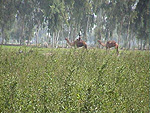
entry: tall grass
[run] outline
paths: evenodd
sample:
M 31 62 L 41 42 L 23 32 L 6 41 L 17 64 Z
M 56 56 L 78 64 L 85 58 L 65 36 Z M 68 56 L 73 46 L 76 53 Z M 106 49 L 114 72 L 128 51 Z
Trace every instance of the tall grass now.
M 148 51 L 121 51 L 118 57 L 113 50 L 106 54 L 105 50 L 96 49 L 92 49 L 87 51 L 82 49 L 41 49 L 21 47 L 22 48 L 10 48 L 2 46 L 0 49 L 0 112 L 69 112 L 111 112 L 142 112 L 147 113 L 149 105 L 149 79 L 148 81 L 149 73 L 149 55 Z

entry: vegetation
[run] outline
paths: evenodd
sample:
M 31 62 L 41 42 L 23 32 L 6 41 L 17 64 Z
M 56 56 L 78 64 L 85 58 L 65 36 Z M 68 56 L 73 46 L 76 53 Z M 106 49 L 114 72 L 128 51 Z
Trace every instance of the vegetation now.
M 0 112 L 4 113 L 23 112 L 50 112 L 55 113 L 60 112 L 64 113 L 97 112 L 115 113 L 122 112 L 138 112 L 148 113 L 149 109 L 149 80 L 148 76 L 149 72 L 149 51 L 130 51 L 126 51 L 126 49 L 131 49 L 131 47 L 139 49 L 146 49 L 150 48 L 149 38 L 150 32 L 149 33 L 150 24 L 148 24 L 150 16 L 150 0 L 67 0 L 0 0 L 0 81 Z M 73 42 L 79 33 L 87 44 L 88 49 L 58 48 L 64 44 L 65 38 Z M 111 50 L 107 53 L 103 50 L 95 48 L 98 40 L 102 40 L 104 42 L 110 40 L 115 40 L 119 46 L 119 56 L 117 55 L 115 50 Z M 25 47 L 25 42 L 27 45 L 32 44 L 32 46 Z M 16 45 L 18 46 L 6 46 L 6 44 Z M 45 47 L 53 47 L 51 48 L 38 48 L 42 46 Z M 124 50 L 120 50 L 120 48 L 125 48 Z M 70 45 L 74 45 L 71 42 Z
M 98 49 L 87 49 L 89 50 L 81 49 L 56 49 L 20 47 L 11 47 L 1 46 L 0 49 L 0 105 L 0 112 L 69 112 L 67 113 L 76 112 L 139 112 L 148 113 L 149 109 L 149 52 L 147 51 L 120 51 L 120 56 L 115 55 L 115 50 L 110 50 L 108 55 L 106 51 Z
M 15 39 L 21 44 L 23 45 L 25 40 L 32 41 L 30 40 L 34 39 L 37 45 L 43 40 L 50 44 L 53 47 L 57 47 L 59 41 L 64 41 L 65 38 L 68 37 L 72 40 L 74 40 L 78 33 L 81 31 L 83 35 L 85 41 L 93 41 L 97 42 L 98 39 L 103 40 L 108 40 L 115 39 L 120 46 L 127 48 L 131 48 L 131 45 L 135 46 L 137 43 L 139 49 L 143 49 L 148 48 L 149 41 L 148 36 L 149 25 L 148 23 L 150 16 L 149 14 L 150 4 L 149 0 L 128 0 L 123 1 L 117 0 L 41 0 L 0 0 L 0 40 L 2 36 L 2 40 L 1 43 L 8 43 L 10 39 L 14 40 Z M 40 33 L 43 29 L 45 32 Z

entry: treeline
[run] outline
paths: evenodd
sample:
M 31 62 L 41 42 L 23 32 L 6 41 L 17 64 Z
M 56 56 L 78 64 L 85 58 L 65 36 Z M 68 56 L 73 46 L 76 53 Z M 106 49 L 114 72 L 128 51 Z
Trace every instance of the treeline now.
M 59 41 L 63 41 L 65 37 L 69 37 L 70 40 L 74 40 L 77 35 L 81 30 L 84 40 L 95 41 L 95 44 L 98 39 L 103 40 L 109 40 L 115 37 L 116 41 L 124 47 L 130 48 L 131 44 L 137 43 L 139 49 L 144 49 L 148 45 L 148 41 L 150 24 L 148 24 L 149 18 L 150 18 L 149 13 L 150 13 L 149 0 L 123 0 L 125 1 L 117 0 L 0 0 L 0 32 L 1 30 L 0 36 L 2 40 L 1 43 L 7 43 L 11 39 L 17 40 L 20 44 L 24 44 L 25 40 L 28 40 L 28 43 L 34 37 L 37 45 L 39 41 L 39 32 L 43 31 L 40 35 L 43 34 L 43 40 L 49 43 L 52 47 L 56 47 Z M 90 35 L 94 33 L 94 36 Z

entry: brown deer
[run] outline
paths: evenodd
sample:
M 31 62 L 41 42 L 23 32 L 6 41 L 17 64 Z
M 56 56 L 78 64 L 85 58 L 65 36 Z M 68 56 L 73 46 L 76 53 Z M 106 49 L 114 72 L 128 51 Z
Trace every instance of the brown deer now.
M 108 48 L 109 50 L 111 47 L 115 47 L 116 48 L 117 56 L 119 54 L 118 45 L 115 41 L 107 41 L 107 43 L 105 44 L 103 43 L 99 40 L 98 39 L 99 44 L 100 44 L 105 47 L 106 47 L 106 52 Z
M 72 42 L 70 42 L 68 38 L 65 38 L 65 39 L 70 46 L 79 47 L 85 46 L 83 47 L 87 49 L 87 45 L 84 41 L 80 39 L 81 40 L 78 39 Z

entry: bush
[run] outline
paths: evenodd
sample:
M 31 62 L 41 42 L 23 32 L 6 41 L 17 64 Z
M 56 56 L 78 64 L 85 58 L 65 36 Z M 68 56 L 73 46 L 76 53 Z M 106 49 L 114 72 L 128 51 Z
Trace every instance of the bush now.
M 117 56 L 114 51 L 110 51 L 108 55 L 104 50 L 96 49 L 92 49 L 87 51 L 82 49 L 55 49 L 29 48 L 23 47 L 17 48 L 13 47 L 9 48 L 2 46 L 0 49 L 0 84 L 0 112 L 121 112 L 148 112 L 149 98 L 149 84 L 148 80 L 149 66 L 148 59 L 149 61 L 149 55 L 148 51 L 129 51 L 121 52 L 120 56 Z M 23 52 L 18 52 L 21 50 Z

